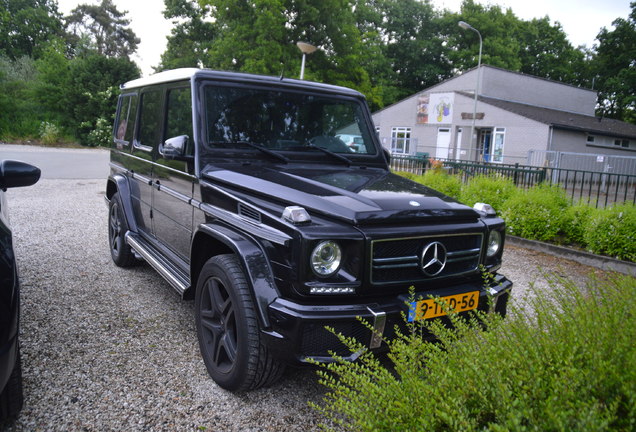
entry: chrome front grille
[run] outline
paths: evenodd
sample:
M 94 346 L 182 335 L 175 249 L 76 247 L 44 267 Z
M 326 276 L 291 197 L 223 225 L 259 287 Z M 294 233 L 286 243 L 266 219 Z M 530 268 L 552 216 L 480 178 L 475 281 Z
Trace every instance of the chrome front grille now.
M 473 233 L 471 234 L 445 235 L 428 236 L 394 239 L 384 239 L 372 241 L 371 246 L 371 281 L 375 284 L 384 284 L 404 282 L 417 282 L 455 276 L 473 272 L 478 270 L 483 238 L 482 233 Z M 437 242 L 443 246 L 445 250 L 443 257 L 440 251 L 440 258 L 443 258 L 445 265 L 439 273 L 433 276 L 428 275 L 422 268 L 422 255 L 427 246 Z

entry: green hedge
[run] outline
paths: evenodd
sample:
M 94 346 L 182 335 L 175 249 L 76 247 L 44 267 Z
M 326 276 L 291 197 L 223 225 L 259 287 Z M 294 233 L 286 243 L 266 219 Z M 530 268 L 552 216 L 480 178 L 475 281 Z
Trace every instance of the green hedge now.
M 585 243 L 590 251 L 615 257 L 619 259 L 636 262 L 636 206 L 623 204 L 601 210 L 592 211 L 584 224 L 583 236 Z
M 492 176 L 480 175 L 473 178 L 467 183 L 462 185 L 460 193 L 458 197 L 460 201 L 471 206 L 478 202 L 483 202 L 489 204 L 497 211 L 501 211 L 504 207 L 505 202 L 517 193 L 517 189 L 512 180 L 498 176 Z
M 554 239 L 563 230 L 564 213 L 569 204 L 564 192 L 560 188 L 547 185 L 540 185 L 525 191 L 518 191 L 503 203 L 503 208 L 500 215 L 506 221 L 507 231 L 511 234 L 529 239 L 547 241 Z
M 582 290 L 570 283 L 553 283 L 549 291 L 535 292 L 530 305 L 533 314 L 513 307 L 505 321 L 492 314 L 478 316 L 488 331 L 474 318 L 470 323 L 453 317 L 454 331 L 430 320 L 410 327 L 410 331 L 389 342 L 388 362 L 366 352 L 357 363 L 340 362 L 322 366 L 319 370 L 320 382 L 329 389 L 321 404 L 311 404 L 329 420 L 323 429 L 361 431 L 571 431 L 636 431 L 636 320 L 633 316 L 636 305 L 636 278 L 616 276 L 608 281 L 595 281 Z M 420 334 L 423 329 L 432 331 L 440 338 L 437 343 L 423 341 Z M 363 348 L 348 340 L 352 352 Z
M 632 204 L 623 204 L 601 209 L 597 209 L 585 203 L 571 203 L 560 188 L 543 184 L 531 188 L 527 190 L 519 189 L 508 179 L 497 176 L 476 176 L 463 185 L 458 177 L 449 175 L 439 170 L 430 170 L 423 176 L 400 173 L 411 179 L 438 190 L 469 205 L 479 202 L 489 203 L 506 220 L 508 233 L 530 239 L 566 244 L 600 254 L 636 262 L 636 207 Z

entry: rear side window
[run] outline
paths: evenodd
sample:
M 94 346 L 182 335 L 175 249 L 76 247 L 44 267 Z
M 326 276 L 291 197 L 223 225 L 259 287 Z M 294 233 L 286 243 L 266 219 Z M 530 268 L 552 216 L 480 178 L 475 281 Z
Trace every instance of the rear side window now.
M 187 135 L 192 141 L 192 108 L 190 88 L 176 88 L 168 91 L 167 118 L 165 139 L 167 139 L 183 135 Z
M 138 137 L 139 142 L 135 146 L 149 150 L 157 146 L 160 137 L 161 117 L 161 90 L 152 90 L 142 93 L 141 98 L 141 106 L 140 121 Z
M 133 137 L 136 116 L 137 102 L 137 94 L 128 94 L 126 95 L 121 95 L 119 109 L 115 127 L 115 142 L 120 144 L 129 145 L 129 144 Z

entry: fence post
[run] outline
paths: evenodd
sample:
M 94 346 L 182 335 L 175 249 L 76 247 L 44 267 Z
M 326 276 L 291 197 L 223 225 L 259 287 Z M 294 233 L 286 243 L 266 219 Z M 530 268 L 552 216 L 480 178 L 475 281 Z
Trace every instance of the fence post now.
M 515 185 L 518 185 L 518 178 L 519 162 L 515 163 L 515 169 L 513 179 Z

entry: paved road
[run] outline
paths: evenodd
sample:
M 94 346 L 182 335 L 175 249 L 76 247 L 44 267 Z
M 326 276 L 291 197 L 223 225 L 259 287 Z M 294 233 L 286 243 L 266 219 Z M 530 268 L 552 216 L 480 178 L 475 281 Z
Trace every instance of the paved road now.
M 146 265 L 124 270 L 113 265 L 107 247 L 107 210 L 103 200 L 106 175 L 87 179 L 44 179 L 32 187 L 8 190 L 8 195 L 22 282 L 22 314 L 21 333 L 26 401 L 23 412 L 15 424 L 3 426 L 9 431 L 103 431 L 114 430 L 151 431 L 301 431 L 316 430 L 320 417 L 307 406 L 307 401 L 319 402 L 325 393 L 312 370 L 289 370 L 280 382 L 271 387 L 239 396 L 223 391 L 208 377 L 199 353 L 194 326 L 194 302 L 183 302 L 164 280 Z M 539 272 L 571 276 L 582 281 L 591 270 L 587 267 L 511 246 L 506 251 L 502 272 L 515 282 L 514 295 L 517 300 L 531 295 L 530 285 L 540 290 L 551 289 Z M 76 150 L 45 150 L 46 154 L 55 153 L 70 161 L 78 154 Z M 88 151 L 96 167 L 102 164 L 102 152 Z M 47 157 L 41 159 L 47 173 L 49 164 Z M 37 149 L 32 156 L 41 157 Z
M 0 159 L 14 159 L 33 164 L 41 169 L 43 179 L 85 179 L 106 178 L 109 171 L 109 150 L 101 149 L 64 149 L 6 144 L 0 144 Z

